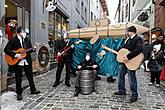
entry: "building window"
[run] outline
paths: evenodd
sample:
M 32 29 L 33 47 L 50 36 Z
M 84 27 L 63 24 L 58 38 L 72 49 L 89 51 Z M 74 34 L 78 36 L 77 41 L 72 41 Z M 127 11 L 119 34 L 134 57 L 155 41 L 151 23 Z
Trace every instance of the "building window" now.
M 136 2 L 136 0 L 133 0 L 132 2 L 132 6 L 134 6 Z
M 25 11 L 25 28 L 26 28 L 30 30 L 30 12 L 26 10 Z
M 81 17 L 84 18 L 84 4 L 85 3 L 81 2 Z
M 79 13 L 80 8 L 80 0 L 76 0 L 76 9 L 79 14 L 80 12 Z
M 93 12 L 91 12 L 91 20 L 93 20 Z
M 85 7 L 85 21 L 87 24 L 87 9 Z
M 65 18 L 60 14 L 56 12 L 49 12 L 49 16 L 48 31 L 48 43 L 50 47 L 50 62 L 54 62 L 56 61 L 55 58 L 56 53 L 55 49 L 56 51 L 56 45 L 57 47 L 56 41 L 61 39 L 63 35 L 64 31 L 67 31 L 67 25 L 68 25 Z
M 124 22 L 124 11 L 122 11 L 122 22 Z
M 125 18 L 128 17 L 128 4 L 126 4 L 125 11 Z
M 96 20 L 96 16 L 94 14 L 94 20 Z

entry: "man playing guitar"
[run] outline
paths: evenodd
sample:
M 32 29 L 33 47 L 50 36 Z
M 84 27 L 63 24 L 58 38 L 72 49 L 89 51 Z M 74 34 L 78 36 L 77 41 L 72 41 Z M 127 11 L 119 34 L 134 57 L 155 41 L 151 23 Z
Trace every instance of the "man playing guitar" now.
M 136 76 L 135 74 L 136 70 L 130 70 L 126 67 L 124 63 L 123 63 L 120 68 L 119 73 L 118 91 L 118 92 L 113 93 L 116 95 L 126 95 L 125 82 L 125 76 L 128 71 L 128 74 L 129 79 L 130 87 L 132 93 L 132 96 L 130 100 L 130 102 L 134 102 L 138 100 L 137 83 Z M 132 26 L 127 29 L 128 33 L 128 36 L 129 38 L 124 45 L 124 48 L 128 49 L 131 52 L 124 57 L 124 61 L 122 62 L 126 62 L 131 59 L 135 57 L 141 53 L 142 51 L 142 40 L 136 33 L 137 31 L 135 27 L 133 26 Z
M 26 54 L 26 56 L 27 57 L 23 58 L 21 53 L 19 53 L 13 52 L 21 48 L 27 49 L 32 48 L 32 46 L 30 40 L 26 37 L 26 33 L 23 27 L 21 26 L 20 25 L 17 29 L 17 36 L 10 40 L 6 46 L 4 50 L 5 53 L 10 56 L 14 59 L 15 57 L 15 59 L 19 59 L 19 61 L 15 64 L 13 66 L 15 74 L 16 80 L 16 86 L 17 100 L 22 100 L 22 89 L 21 85 L 22 81 L 22 69 L 23 69 L 26 75 L 29 82 L 31 93 L 32 94 L 37 94 L 41 92 L 37 90 L 36 90 L 33 79 L 32 66 L 32 60 L 30 54 L 30 53 L 34 52 L 36 47 L 34 47 L 30 52 L 29 50 Z
M 64 31 L 63 38 L 61 40 L 57 40 L 56 48 L 57 56 L 60 56 L 55 58 L 60 58 L 60 57 L 63 58 L 59 60 L 57 59 L 58 61 L 58 65 L 56 73 L 56 80 L 53 86 L 54 87 L 58 86 L 60 84 L 60 80 L 61 74 L 65 63 L 66 69 L 66 74 L 65 81 L 65 85 L 69 87 L 71 86 L 69 82 L 70 78 L 70 71 L 72 59 L 72 53 L 74 46 L 69 40 L 67 37 L 68 37 L 67 33 L 65 32 Z M 65 53 L 65 56 L 62 55 Z M 60 51 L 61 50 L 63 51 Z

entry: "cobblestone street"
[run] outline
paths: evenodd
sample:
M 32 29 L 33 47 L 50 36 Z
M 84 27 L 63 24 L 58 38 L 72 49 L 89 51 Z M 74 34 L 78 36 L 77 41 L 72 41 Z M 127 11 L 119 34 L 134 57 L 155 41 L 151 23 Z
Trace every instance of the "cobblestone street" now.
M 70 88 L 65 86 L 64 81 L 64 74 L 62 78 L 63 83 L 62 83 L 56 88 L 52 88 L 55 78 L 55 70 L 53 70 L 42 76 L 35 78 L 35 82 L 37 87 L 37 89 L 41 90 L 41 94 L 37 95 L 31 95 L 30 92 L 29 88 L 26 89 L 23 94 L 23 101 L 18 102 L 18 104 L 19 110 L 147 110 L 154 109 L 152 110 L 158 109 L 165 110 L 165 91 L 162 86 L 158 88 L 154 86 L 148 86 L 149 80 L 149 76 L 141 70 L 137 71 L 139 98 L 137 102 L 133 103 L 128 103 L 128 99 L 130 98 L 130 94 L 128 82 L 128 80 L 126 84 L 127 92 L 126 98 L 125 96 L 116 96 L 112 94 L 117 91 L 117 82 L 113 83 L 107 83 L 106 78 L 107 77 L 102 77 L 101 81 L 96 81 L 97 89 L 97 91 L 89 95 L 81 95 L 81 93 L 78 97 L 74 97 L 74 82 L 75 78 L 71 77 L 71 82 L 72 86 Z

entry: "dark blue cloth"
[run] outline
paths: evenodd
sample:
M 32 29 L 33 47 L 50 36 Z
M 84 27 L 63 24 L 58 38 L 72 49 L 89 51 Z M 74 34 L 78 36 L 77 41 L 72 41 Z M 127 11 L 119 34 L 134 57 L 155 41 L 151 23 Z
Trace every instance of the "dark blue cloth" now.
M 119 68 L 119 64 L 116 59 L 116 55 L 110 52 L 106 50 L 105 49 L 106 53 L 102 59 L 100 59 L 98 55 L 103 50 L 101 47 L 102 45 L 106 45 L 106 46 L 115 50 L 119 50 L 123 45 L 123 41 L 121 37 L 115 40 L 110 36 L 110 37 L 102 39 L 98 39 L 96 43 L 92 45 L 87 40 L 83 40 L 80 44 L 75 44 L 75 50 L 73 54 L 73 61 L 72 65 L 75 69 L 79 63 L 85 59 L 85 55 L 87 50 L 91 50 L 92 59 L 96 61 L 99 65 L 99 71 L 98 71 L 100 75 L 109 76 L 117 76 Z M 80 39 L 71 39 L 72 42 L 78 41 Z

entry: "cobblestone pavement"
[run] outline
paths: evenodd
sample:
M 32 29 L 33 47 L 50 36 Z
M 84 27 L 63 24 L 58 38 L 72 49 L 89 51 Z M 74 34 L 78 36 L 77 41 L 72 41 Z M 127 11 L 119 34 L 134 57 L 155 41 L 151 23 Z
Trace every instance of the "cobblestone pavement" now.
M 77 97 L 73 97 L 74 91 L 74 82 L 75 78 L 71 77 L 71 82 L 72 86 L 70 88 L 65 86 L 64 81 L 64 75 L 62 76 L 62 80 L 63 82 L 56 88 L 52 88 L 55 78 L 55 70 L 53 70 L 42 76 L 35 78 L 35 80 L 36 86 L 38 90 L 41 90 L 41 94 L 37 95 L 31 95 L 28 87 L 23 93 L 23 101 L 18 102 L 18 106 L 19 110 L 150 110 L 154 110 L 158 109 L 161 110 L 165 110 L 165 91 L 162 87 L 158 88 L 154 86 L 148 86 L 149 80 L 149 76 L 141 70 L 138 70 L 136 75 L 137 75 L 138 84 L 139 98 L 137 102 L 133 103 L 128 103 L 128 99 L 130 98 L 130 92 L 129 87 L 128 80 L 126 80 L 127 95 L 125 96 L 116 96 L 112 94 L 117 91 L 117 82 L 113 83 L 107 83 L 106 78 L 107 77 L 102 77 L 101 81 L 96 81 L 96 85 L 97 91 L 89 95 L 81 95 L 81 94 Z

